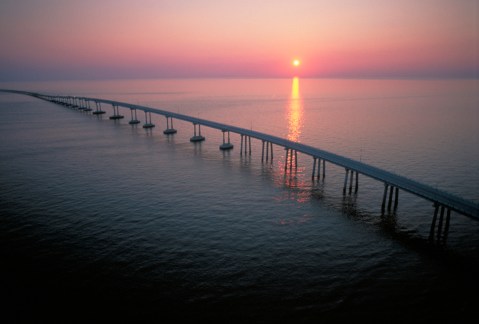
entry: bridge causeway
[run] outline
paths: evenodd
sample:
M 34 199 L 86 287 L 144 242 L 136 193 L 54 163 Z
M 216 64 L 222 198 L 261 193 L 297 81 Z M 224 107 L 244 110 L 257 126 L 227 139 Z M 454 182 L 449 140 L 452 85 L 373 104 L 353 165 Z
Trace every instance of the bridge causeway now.
M 113 109 L 113 114 L 109 119 L 120 119 L 124 117 L 119 111 L 120 107 L 130 109 L 131 119 L 130 124 L 136 124 L 140 122 L 137 118 L 136 111 L 139 110 L 145 112 L 145 123 L 142 127 L 149 128 L 156 126 L 151 122 L 151 113 L 165 116 L 167 123 L 167 127 L 164 131 L 165 134 L 173 134 L 177 132 L 173 127 L 173 119 L 181 120 L 192 123 L 194 127 L 194 135 L 191 139 L 192 142 L 202 141 L 206 139 L 201 135 L 201 126 L 217 129 L 223 132 L 223 142 L 220 146 L 221 151 L 232 149 L 233 145 L 230 141 L 230 133 L 235 133 L 241 135 L 241 145 L 240 154 L 251 154 L 251 138 L 262 140 L 262 161 L 269 159 L 269 153 L 273 159 L 273 145 L 284 147 L 286 151 L 285 170 L 289 167 L 297 166 L 297 156 L 298 152 L 312 157 L 313 163 L 312 178 L 320 176 L 322 163 L 323 178 L 325 174 L 326 162 L 345 168 L 343 192 L 345 194 L 349 183 L 349 192 L 351 192 L 355 181 L 354 189 L 356 193 L 358 189 L 358 174 L 378 180 L 384 184 L 384 192 L 381 207 L 382 211 L 396 209 L 398 204 L 398 193 L 399 189 L 423 198 L 433 203 L 434 209 L 434 215 L 430 232 L 430 238 L 441 235 L 442 227 L 445 222 L 444 232 L 447 232 L 451 210 L 479 221 L 479 204 L 408 178 L 367 164 L 359 161 L 311 146 L 260 132 L 203 119 L 150 107 L 105 99 L 82 97 L 50 95 L 16 90 L 0 90 L 6 92 L 32 96 L 41 99 L 97 114 L 106 113 L 101 109 L 102 104 L 111 105 Z M 436 222 L 440 210 L 440 217 L 437 227 Z M 90 107 L 94 104 L 95 110 Z M 197 135 L 197 126 L 199 131 Z

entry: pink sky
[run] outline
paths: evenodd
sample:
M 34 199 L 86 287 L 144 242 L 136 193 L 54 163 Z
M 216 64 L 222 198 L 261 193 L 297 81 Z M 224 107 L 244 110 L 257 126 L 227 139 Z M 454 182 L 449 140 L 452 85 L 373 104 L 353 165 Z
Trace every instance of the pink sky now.
M 393 1 L 377 0 L 347 1 L 297 0 L 293 1 L 271 0 L 202 0 L 104 0 L 100 1 L 86 0 L 1 0 L 0 5 L 0 81 L 47 79 L 142 77 L 289 77 L 296 75 L 307 77 L 478 77 L 479 62 L 479 0 L 411 0 Z M 295 57 L 302 60 L 301 66 L 295 69 L 290 64 Z

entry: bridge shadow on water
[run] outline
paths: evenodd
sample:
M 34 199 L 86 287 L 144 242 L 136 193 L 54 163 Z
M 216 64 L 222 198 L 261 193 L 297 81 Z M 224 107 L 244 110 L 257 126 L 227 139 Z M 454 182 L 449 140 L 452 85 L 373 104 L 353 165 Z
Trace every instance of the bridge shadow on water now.
M 428 233 L 423 233 L 409 229 L 402 225 L 399 220 L 401 215 L 396 208 L 389 208 L 382 211 L 373 211 L 360 207 L 360 201 L 358 193 L 353 190 L 347 191 L 340 197 L 337 195 L 331 195 L 326 189 L 327 184 L 324 178 L 311 180 L 307 179 L 299 172 L 288 170 L 282 177 L 283 185 L 286 189 L 298 192 L 308 192 L 310 199 L 318 202 L 323 206 L 338 211 L 353 221 L 368 224 L 379 229 L 381 233 L 387 237 L 396 241 L 408 247 L 422 251 L 428 251 L 432 253 L 445 253 L 450 254 L 451 252 L 447 247 L 447 241 L 449 233 L 449 225 L 445 218 L 440 219 L 439 224 Z
M 410 247 L 416 247 L 422 250 L 443 251 L 447 249 L 447 239 L 449 232 L 449 226 L 440 225 L 439 230 L 432 232 L 430 231 L 428 236 L 415 230 L 408 229 L 400 224 L 400 219 L 401 214 L 394 208 L 385 210 L 378 212 L 374 212 L 360 208 L 357 193 L 343 194 L 341 205 L 341 212 L 354 221 L 361 221 L 365 223 L 371 224 L 380 229 L 382 233 L 390 238 Z M 312 196 L 321 200 L 321 196 L 316 195 L 313 191 Z

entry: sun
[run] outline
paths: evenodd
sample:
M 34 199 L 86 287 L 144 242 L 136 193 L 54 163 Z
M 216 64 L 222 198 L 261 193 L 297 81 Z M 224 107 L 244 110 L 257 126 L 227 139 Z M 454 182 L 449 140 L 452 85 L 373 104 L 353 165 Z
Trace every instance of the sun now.
M 296 67 L 298 67 L 301 63 L 299 59 L 295 59 L 292 61 L 292 65 Z

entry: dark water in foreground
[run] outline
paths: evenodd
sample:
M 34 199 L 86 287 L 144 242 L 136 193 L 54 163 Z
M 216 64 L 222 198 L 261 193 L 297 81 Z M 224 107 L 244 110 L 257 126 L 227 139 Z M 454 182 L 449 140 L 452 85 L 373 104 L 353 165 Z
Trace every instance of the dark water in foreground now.
M 196 146 L 189 142 L 192 126 L 178 121 L 174 138 L 162 135 L 164 120 L 158 117 L 153 132 L 128 125 L 126 120 L 115 122 L 26 97 L 0 94 L 0 239 L 2 316 L 6 321 L 71 322 L 215 320 L 227 322 L 300 322 L 376 320 L 386 323 L 440 320 L 467 322 L 466 317 L 478 315 L 479 223 L 454 213 L 446 247 L 427 242 L 432 210 L 429 202 L 401 193 L 398 212 L 380 215 L 381 183 L 361 178 L 359 194 L 342 196 L 343 170 L 328 165 L 325 181 L 311 182 L 311 162 L 303 156 L 297 172 L 283 174 L 284 151 L 275 147 L 275 162 L 262 164 L 258 154 L 260 143 L 254 143 L 252 158 L 239 156 L 239 147 L 224 155 L 218 149 L 222 134 L 205 129 L 206 142 Z M 286 89 L 284 96 L 265 88 L 253 93 L 238 80 L 234 93 L 221 92 L 208 96 L 198 89 L 179 94 L 183 82 L 175 91 L 158 86 L 162 94 L 129 93 L 131 101 L 111 84 L 82 91 L 88 95 L 154 105 L 180 112 L 233 124 L 236 115 L 240 126 L 270 132 L 383 166 L 477 201 L 477 109 L 475 96 L 451 113 L 447 104 L 457 97 L 450 93 L 439 99 L 433 96 L 401 97 L 401 93 L 377 99 L 350 99 L 336 93 L 313 92 L 314 82 L 305 82 L 302 96 L 290 89 L 291 81 L 284 81 Z M 397 112 L 404 103 L 427 110 L 433 121 L 410 129 L 398 143 L 393 141 L 402 131 L 377 129 L 395 119 L 402 127 L 427 120 L 419 111 L 413 119 L 411 108 Z M 359 109 L 370 117 L 355 125 L 350 115 Z M 442 138 L 444 114 L 449 115 L 449 138 Z M 451 161 L 444 152 L 455 147 L 457 161 Z M 434 114 L 430 107 L 431 101 L 443 103 Z M 283 83 L 263 80 L 263 84 L 275 84 L 280 90 Z M 438 168 L 423 164 L 429 157 Z M 378 112 L 380 104 L 388 109 L 383 115 Z M 437 141 L 439 148 L 427 144 Z

